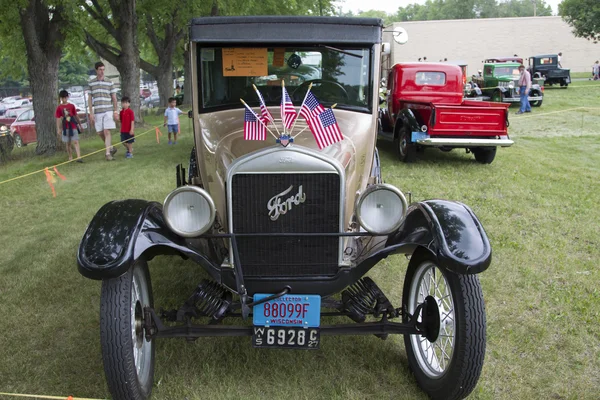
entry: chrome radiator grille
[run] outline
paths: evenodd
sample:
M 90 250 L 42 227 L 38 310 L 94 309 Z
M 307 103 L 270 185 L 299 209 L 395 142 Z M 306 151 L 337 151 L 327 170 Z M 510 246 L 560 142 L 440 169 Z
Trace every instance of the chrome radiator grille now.
M 338 233 L 340 214 L 340 176 L 334 173 L 276 174 L 233 174 L 231 185 L 231 210 L 233 233 Z M 339 237 L 310 237 L 278 236 L 272 237 L 237 237 L 239 255 L 244 276 L 253 277 L 321 276 L 332 276 L 338 271 Z

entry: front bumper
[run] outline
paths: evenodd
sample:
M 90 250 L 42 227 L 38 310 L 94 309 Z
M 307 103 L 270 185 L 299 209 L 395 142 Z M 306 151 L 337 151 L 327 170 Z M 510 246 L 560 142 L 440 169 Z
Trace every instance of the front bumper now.
M 519 103 L 520 101 L 520 97 L 503 97 L 503 100 L 501 101 L 508 103 Z M 529 96 L 528 99 L 530 101 L 541 101 L 543 100 L 543 96 Z
M 514 141 L 507 138 L 505 139 L 488 139 L 470 138 L 466 139 L 458 138 L 432 138 L 428 137 L 426 138 L 416 140 L 416 143 L 423 146 L 439 147 L 443 146 L 460 147 L 509 147 L 513 145 Z

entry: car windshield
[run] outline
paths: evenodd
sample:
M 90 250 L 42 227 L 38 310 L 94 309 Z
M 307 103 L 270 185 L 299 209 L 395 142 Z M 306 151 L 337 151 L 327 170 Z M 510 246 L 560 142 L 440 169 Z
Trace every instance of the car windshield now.
M 200 95 L 201 113 L 222 109 L 242 107 L 240 98 L 253 106 L 259 105 L 253 86 L 257 87 L 268 105 L 280 105 L 282 93 L 281 86 L 282 80 L 295 106 L 300 106 L 312 82 L 311 92 L 325 105 L 338 104 L 338 108 L 342 108 L 371 113 L 372 91 L 372 56 L 369 48 L 349 47 L 339 48 L 320 46 L 318 47 L 242 48 L 202 48 L 198 53 L 199 72 L 201 85 Z
M 518 66 L 513 67 L 511 66 L 509 67 L 496 67 L 494 71 L 494 75 L 495 77 L 506 76 L 511 76 L 515 79 L 518 79 L 520 75 L 518 68 Z

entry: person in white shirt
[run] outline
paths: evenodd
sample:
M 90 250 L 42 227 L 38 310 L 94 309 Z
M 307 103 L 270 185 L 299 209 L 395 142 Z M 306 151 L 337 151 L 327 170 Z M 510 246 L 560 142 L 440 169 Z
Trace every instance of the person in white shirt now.
M 531 88 L 531 76 L 529 72 L 525 68 L 522 64 L 519 67 L 520 76 L 518 82 L 520 98 L 520 109 L 516 114 L 522 114 L 526 112 L 531 112 L 531 107 L 528 98 L 529 92 Z
M 559 52 L 558 55 L 557 59 L 558 67 L 561 68 L 562 68 L 561 60 L 562 58 L 562 52 Z
M 168 143 L 169 145 L 177 143 L 177 135 L 179 132 L 179 115 L 183 113 L 180 109 L 176 107 L 176 99 L 172 97 L 168 99 L 169 107 L 166 108 L 164 116 L 164 126 L 168 126 Z M 171 134 L 173 134 L 173 141 L 171 141 Z

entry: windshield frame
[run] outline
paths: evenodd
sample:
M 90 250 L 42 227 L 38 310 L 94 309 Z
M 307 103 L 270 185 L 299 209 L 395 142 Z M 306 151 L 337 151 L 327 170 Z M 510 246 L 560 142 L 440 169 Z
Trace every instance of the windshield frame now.
M 268 52 L 272 52 L 274 48 L 279 48 L 294 49 L 294 52 L 301 52 L 304 48 L 307 52 L 322 51 L 330 51 L 335 53 L 346 54 L 350 50 L 363 50 L 368 60 L 366 61 L 367 73 L 366 83 L 363 87 L 365 99 L 365 106 L 361 106 L 345 104 L 339 101 L 335 102 L 336 108 L 346 110 L 368 114 L 374 114 L 374 100 L 373 95 L 375 67 L 375 52 L 374 45 L 360 44 L 329 44 L 325 45 L 319 44 L 302 44 L 292 43 L 288 44 L 274 43 L 266 43 L 258 45 L 254 44 L 238 43 L 234 44 L 230 43 L 197 43 L 195 51 L 196 55 L 194 62 L 196 63 L 195 68 L 196 90 L 198 92 L 194 94 L 198 105 L 198 113 L 203 114 L 225 110 L 240 109 L 245 106 L 239 101 L 221 105 L 205 106 L 203 91 L 203 86 L 204 64 L 202 61 L 202 49 L 238 48 L 253 47 L 267 48 Z M 244 99 L 250 107 L 256 108 L 260 106 L 257 96 L 254 95 Z M 268 107 L 280 106 L 279 100 L 275 101 L 265 100 Z M 319 100 L 326 108 L 330 107 L 335 103 L 319 98 Z M 293 100 L 295 107 L 300 107 L 302 101 Z M 291 97 L 290 87 L 286 86 Z M 301 86 L 293 86 L 296 88 Z M 364 57 L 357 57 L 361 59 Z

